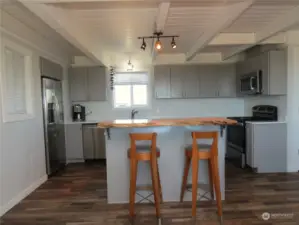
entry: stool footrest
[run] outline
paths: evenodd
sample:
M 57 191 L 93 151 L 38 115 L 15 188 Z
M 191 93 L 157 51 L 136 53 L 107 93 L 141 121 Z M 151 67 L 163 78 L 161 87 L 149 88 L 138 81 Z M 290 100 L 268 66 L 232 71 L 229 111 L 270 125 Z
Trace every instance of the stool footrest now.
M 201 189 L 205 191 L 210 191 L 210 184 L 200 183 L 198 183 L 197 186 L 198 189 Z M 186 187 L 186 191 L 188 189 L 192 189 L 192 184 L 187 184 Z
M 153 191 L 152 185 L 139 185 L 141 186 L 137 186 L 136 189 L 138 191 Z

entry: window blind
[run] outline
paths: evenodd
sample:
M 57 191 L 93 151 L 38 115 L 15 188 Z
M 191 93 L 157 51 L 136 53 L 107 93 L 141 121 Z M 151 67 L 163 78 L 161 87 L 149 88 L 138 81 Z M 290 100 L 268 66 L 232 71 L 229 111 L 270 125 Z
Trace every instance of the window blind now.
M 149 80 L 149 77 L 147 73 L 116 73 L 114 79 L 114 84 L 147 84 Z
M 5 48 L 5 64 L 6 70 L 4 75 L 6 76 L 6 89 L 7 107 L 8 113 L 13 114 L 26 113 L 26 108 L 25 75 L 25 60 L 24 56 L 17 52 L 7 48 Z

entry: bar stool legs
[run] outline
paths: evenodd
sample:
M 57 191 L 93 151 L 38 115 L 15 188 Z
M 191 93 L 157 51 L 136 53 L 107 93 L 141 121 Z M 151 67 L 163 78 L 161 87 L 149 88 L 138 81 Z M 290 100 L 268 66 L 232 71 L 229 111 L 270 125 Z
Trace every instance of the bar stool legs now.
M 181 191 L 180 198 L 180 202 L 183 202 L 184 196 L 185 191 L 187 187 L 187 180 L 190 167 L 191 163 L 191 158 L 187 157 L 185 157 L 185 165 L 183 177 Z
M 151 173 L 154 196 L 156 212 L 157 217 L 160 217 L 160 203 L 162 200 L 162 191 L 158 166 L 157 161 L 158 160 L 150 160 L 150 169 Z M 135 197 L 136 191 L 137 173 L 137 169 L 138 161 L 135 159 L 130 159 L 130 178 L 130 204 L 129 211 L 130 217 L 134 217 L 135 215 Z
M 163 199 L 162 190 L 160 176 L 158 164 L 157 162 L 157 168 L 158 168 L 157 172 L 159 183 L 160 198 L 160 202 L 163 203 Z
M 160 183 L 158 171 L 157 164 L 157 159 L 151 159 L 151 163 L 150 161 L 151 167 L 152 183 L 154 195 L 155 205 L 156 211 L 156 215 L 159 219 L 160 217 L 160 198 L 161 194 Z
M 209 181 L 210 189 L 211 199 L 214 200 L 214 182 L 213 173 L 212 162 L 209 158 L 208 162 L 209 172 Z
M 130 203 L 129 210 L 130 217 L 134 217 L 135 215 L 135 199 L 136 189 L 137 173 L 137 169 L 138 161 L 136 159 L 132 158 L 131 160 L 130 158 L 130 201 L 129 199 Z
M 157 133 L 129 133 L 131 143 L 127 153 L 130 160 L 130 176 L 129 207 L 129 214 L 131 218 L 135 217 L 135 197 L 137 186 L 136 188 L 137 178 L 137 165 L 139 161 L 144 161 L 150 163 L 150 169 L 152 180 L 152 188 L 154 196 L 156 212 L 156 216 L 160 219 L 160 204 L 162 197 L 162 189 L 161 185 L 159 172 L 157 159 L 160 157 L 160 149 L 156 146 L 156 141 Z M 149 141 L 152 143 L 149 145 L 135 145 L 139 141 Z M 147 197 L 143 198 L 147 200 Z M 143 189 L 139 188 L 141 190 Z
M 218 150 L 217 146 L 218 142 L 218 136 L 217 132 L 192 132 L 192 136 L 193 142 L 192 146 L 187 146 L 185 150 L 185 165 L 181 188 L 180 201 L 182 202 L 184 198 L 184 194 L 187 186 L 187 182 L 189 169 L 192 162 L 192 216 L 195 220 L 196 216 L 197 196 L 198 180 L 198 176 L 199 160 L 208 160 L 209 181 L 211 197 L 213 200 L 216 194 L 217 209 L 217 213 L 222 225 L 222 205 L 221 192 L 219 172 L 218 161 Z M 213 141 L 211 145 L 203 144 L 198 144 L 196 139 L 212 139 Z
M 221 192 L 220 181 L 219 172 L 218 161 L 218 157 L 213 156 L 211 160 L 212 160 L 213 175 L 215 187 L 216 198 L 217 206 L 217 210 L 218 216 L 220 220 L 221 224 L 223 219 L 222 205 Z
M 198 174 L 198 166 L 199 162 L 197 154 L 194 156 L 192 156 L 192 217 L 195 218 L 196 216 L 196 210 L 197 198 Z

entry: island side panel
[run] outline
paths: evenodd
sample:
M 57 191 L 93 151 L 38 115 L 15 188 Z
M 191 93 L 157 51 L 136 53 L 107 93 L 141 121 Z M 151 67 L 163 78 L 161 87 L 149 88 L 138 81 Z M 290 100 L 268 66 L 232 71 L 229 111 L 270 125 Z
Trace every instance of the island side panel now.
M 107 174 L 108 196 L 108 203 L 127 203 L 129 200 L 129 185 L 130 175 L 129 160 L 127 157 L 127 149 L 130 147 L 129 132 L 157 132 L 157 144 L 161 151 L 161 158 L 158 160 L 164 201 L 179 201 L 180 190 L 184 165 L 184 146 L 192 143 L 190 131 L 197 130 L 206 131 L 215 130 L 219 131 L 219 126 L 201 126 L 199 127 L 163 127 L 141 128 L 111 128 L 110 130 L 111 140 L 106 140 Z M 221 183 L 222 197 L 224 200 L 224 168 L 225 142 L 225 137 L 226 133 L 224 131 L 222 139 L 219 135 L 219 163 Z M 151 179 L 149 166 L 149 162 L 140 162 L 138 168 L 137 185 L 151 184 Z M 208 170 L 206 160 L 200 160 L 199 177 L 199 182 L 208 183 Z M 191 194 L 187 192 L 186 193 L 185 201 L 191 201 Z M 136 194 L 136 202 L 140 199 Z

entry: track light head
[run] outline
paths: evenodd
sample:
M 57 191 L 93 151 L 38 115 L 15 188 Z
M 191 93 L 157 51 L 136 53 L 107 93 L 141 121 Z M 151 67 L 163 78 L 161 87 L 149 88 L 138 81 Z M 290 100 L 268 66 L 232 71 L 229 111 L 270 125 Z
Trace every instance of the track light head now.
M 146 44 L 144 38 L 143 39 L 143 43 L 142 41 L 141 49 L 144 50 L 146 49 Z
M 157 50 L 161 50 L 162 48 L 162 44 L 160 40 L 159 41 L 159 36 L 155 44 L 156 51 Z
M 171 45 L 174 50 L 177 46 L 176 47 L 176 43 L 173 36 L 172 39 Z

